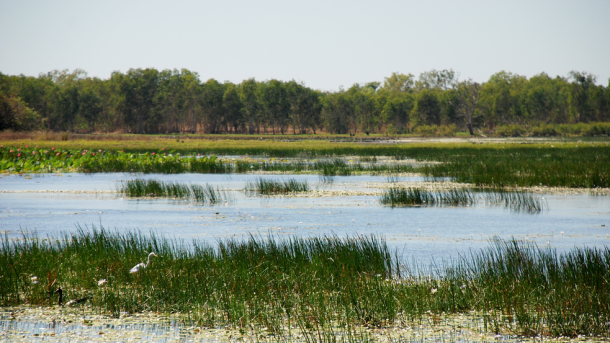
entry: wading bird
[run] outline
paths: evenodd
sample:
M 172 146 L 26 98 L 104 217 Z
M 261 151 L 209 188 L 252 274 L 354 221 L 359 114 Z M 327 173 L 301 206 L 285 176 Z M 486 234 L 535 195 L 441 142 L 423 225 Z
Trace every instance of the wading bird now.
M 61 306 L 65 306 L 69 307 L 70 306 L 82 303 L 89 299 L 89 297 L 83 297 L 85 298 L 71 300 L 64 304 L 63 301 L 63 291 L 60 286 L 55 292 L 55 293 L 59 293 L 59 305 Z
M 152 256 L 159 257 L 153 252 L 152 252 L 148 255 L 148 259 L 146 264 L 142 263 L 140 263 L 136 265 L 131 269 L 130 268 L 130 273 L 137 273 L 140 269 L 144 269 L 149 265 L 150 261 L 150 257 Z

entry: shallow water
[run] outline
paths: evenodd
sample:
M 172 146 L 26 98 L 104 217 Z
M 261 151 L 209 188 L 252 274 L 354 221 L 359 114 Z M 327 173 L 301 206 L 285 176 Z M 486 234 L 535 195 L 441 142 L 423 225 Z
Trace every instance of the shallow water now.
M 433 260 L 438 262 L 487 247 L 491 237 L 527 239 L 540 245 L 566 250 L 575 246 L 604 247 L 610 243 L 610 197 L 587 195 L 542 195 L 548 203 L 549 210 L 538 214 L 517 213 L 504 208 L 480 205 L 469 207 L 429 207 L 391 208 L 379 205 L 377 196 L 369 195 L 313 197 L 248 197 L 241 191 L 247 182 L 258 178 L 307 180 L 313 189 L 372 192 L 370 184 L 387 182 L 383 176 L 359 176 L 335 177 L 333 183 L 322 183 L 317 175 L 193 174 L 163 175 L 150 174 L 144 175 L 110 173 L 106 174 L 47 174 L 27 176 L 5 175 L 0 178 L 0 231 L 7 234 L 9 238 L 20 238 L 23 231 L 36 233 L 40 236 L 57 236 L 60 232 L 73 231 L 79 226 L 85 229 L 100 225 L 113 230 L 138 230 L 156 233 L 189 241 L 197 239 L 213 243 L 225 237 L 239 237 L 256 234 L 294 235 L 298 236 L 379 234 L 386 238 L 390 247 L 399 251 L 404 258 L 426 265 Z M 211 206 L 202 206 L 190 201 L 167 199 L 129 199 L 114 193 L 117 181 L 141 178 L 212 185 L 233 190 L 233 203 Z M 399 181 L 425 181 L 417 177 L 400 177 Z M 76 193 L 78 190 L 99 193 Z

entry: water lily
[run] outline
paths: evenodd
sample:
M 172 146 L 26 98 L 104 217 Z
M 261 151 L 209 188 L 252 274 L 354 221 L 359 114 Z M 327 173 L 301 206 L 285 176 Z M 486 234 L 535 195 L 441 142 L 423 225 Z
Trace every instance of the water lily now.
M 437 288 L 433 288 L 432 290 L 431 288 L 431 294 L 435 294 L 437 292 Z
M 107 283 L 108 282 L 107 279 L 102 279 L 98 281 L 98 286 L 101 286 Z

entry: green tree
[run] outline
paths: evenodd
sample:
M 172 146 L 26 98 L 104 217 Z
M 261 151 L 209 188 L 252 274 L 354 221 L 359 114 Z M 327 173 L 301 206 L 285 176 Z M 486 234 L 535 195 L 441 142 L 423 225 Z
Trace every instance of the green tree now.
M 415 98 L 415 104 L 410 116 L 413 126 L 426 125 L 440 125 L 441 106 L 435 92 L 424 88 Z
M 248 133 L 253 134 L 255 131 L 255 125 L 256 127 L 256 132 L 260 134 L 260 129 L 259 102 L 257 96 L 257 88 L 258 86 L 254 78 L 251 78 L 242 82 L 239 88 L 239 95 L 243 106 L 244 118 L 248 125 Z

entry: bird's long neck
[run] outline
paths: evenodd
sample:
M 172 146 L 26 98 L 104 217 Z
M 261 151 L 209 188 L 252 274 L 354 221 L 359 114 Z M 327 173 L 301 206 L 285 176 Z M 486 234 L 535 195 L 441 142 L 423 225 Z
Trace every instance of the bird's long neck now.
M 60 288 L 58 291 L 59 295 L 59 303 L 57 304 L 62 305 L 63 303 L 63 292 Z
M 148 255 L 148 257 L 147 262 L 145 266 L 147 267 L 149 265 L 150 261 L 150 259 L 151 255 Z

